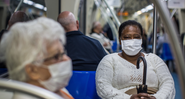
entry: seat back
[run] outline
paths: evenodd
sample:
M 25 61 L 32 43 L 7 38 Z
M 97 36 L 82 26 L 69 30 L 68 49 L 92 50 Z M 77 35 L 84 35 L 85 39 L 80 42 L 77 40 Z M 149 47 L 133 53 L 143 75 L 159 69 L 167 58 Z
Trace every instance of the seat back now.
M 165 61 L 169 60 L 173 60 L 174 59 L 172 55 L 170 47 L 168 43 L 163 43 L 163 48 L 161 58 Z
M 12 80 L 6 79 L 4 79 L 0 78 L 0 91 L 5 90 L 11 91 L 24 93 L 32 96 L 38 97 L 40 99 L 64 99 L 58 95 L 54 93 L 39 87 L 29 84 L 22 82 Z
M 70 94 L 76 99 L 100 99 L 97 94 L 96 90 L 95 79 L 95 71 L 73 71 L 73 75 L 70 80 L 68 86 L 66 87 Z
M 6 73 L 7 72 L 7 68 L 0 68 L 0 75 Z
M 112 42 L 113 46 L 112 44 L 112 50 L 113 52 L 117 52 L 117 46 L 118 48 L 117 39 L 114 39 L 116 40 Z

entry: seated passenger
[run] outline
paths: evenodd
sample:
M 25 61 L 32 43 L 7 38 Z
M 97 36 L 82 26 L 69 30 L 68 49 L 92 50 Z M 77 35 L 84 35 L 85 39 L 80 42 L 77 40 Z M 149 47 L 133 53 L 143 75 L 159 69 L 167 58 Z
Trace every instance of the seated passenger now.
M 88 71 L 95 71 L 99 63 L 103 57 L 107 54 L 101 45 L 98 41 L 94 39 L 84 35 L 83 33 L 78 30 L 79 28 L 79 24 L 77 20 L 76 20 L 74 15 L 71 12 L 65 11 L 58 16 L 58 21 L 64 28 L 67 33 L 66 34 L 67 39 L 67 43 L 65 47 L 67 51 L 67 55 L 72 59 L 73 66 L 73 70 Z
M 94 22 L 93 25 L 92 32 L 90 36 L 95 39 L 98 40 L 107 51 L 111 52 L 111 45 L 110 40 L 103 35 L 103 32 L 101 24 L 98 22 Z
M 66 95 L 66 93 L 60 89 L 65 88 L 66 84 L 67 85 L 70 78 L 72 74 L 72 66 L 71 59 L 66 55 L 64 51 L 65 39 L 65 32 L 63 28 L 56 22 L 50 19 L 46 18 L 39 18 L 35 20 L 25 23 L 17 23 L 11 27 L 9 31 L 4 37 L 1 44 L 0 49 L 5 46 L 5 57 L 6 63 L 8 70 L 10 79 L 16 80 L 28 83 L 48 90 L 59 94 L 66 99 L 74 99 L 70 96 Z M 26 99 L 24 98 L 20 98 L 23 95 L 17 94 L 19 95 L 15 94 L 13 99 Z
M 14 24 L 18 22 L 25 22 L 29 20 L 28 16 L 23 12 L 19 11 L 18 11 L 14 13 L 13 13 L 10 19 L 9 20 L 7 31 L 6 29 L 3 29 L 0 33 L 0 41 L 1 43 L 1 38 L 2 38 L 4 33 L 8 31 L 12 26 Z M 4 63 L 4 61 L 0 61 L 0 68 L 6 68 L 6 67 Z
M 0 40 L 1 38 L 3 34 L 3 33 L 10 29 L 12 25 L 18 22 L 25 22 L 29 20 L 28 16 L 23 12 L 19 11 L 18 11 L 14 13 L 13 13 L 9 20 L 8 25 L 8 26 L 7 30 L 5 29 L 1 30 L 0 35 Z
M 140 52 L 142 48 L 141 46 L 142 44 L 142 35 L 143 31 L 141 25 L 135 21 L 130 20 L 121 24 L 119 28 L 119 41 L 122 47 L 122 52 L 120 53 L 116 53 L 108 55 L 103 58 L 98 66 L 96 73 L 96 86 L 98 95 L 103 99 L 174 99 L 175 95 L 174 81 L 165 63 L 156 55 L 151 53 L 149 54 L 144 53 Z M 145 57 L 147 64 L 147 74 L 146 85 L 150 88 L 158 90 L 155 94 L 151 95 L 144 93 L 136 94 L 132 94 L 130 95 L 126 93 L 128 90 L 135 89 L 137 85 L 142 84 L 143 76 L 143 68 L 141 68 L 137 69 L 136 67 L 137 59 L 141 56 Z M 143 63 L 141 62 L 139 67 L 143 67 Z

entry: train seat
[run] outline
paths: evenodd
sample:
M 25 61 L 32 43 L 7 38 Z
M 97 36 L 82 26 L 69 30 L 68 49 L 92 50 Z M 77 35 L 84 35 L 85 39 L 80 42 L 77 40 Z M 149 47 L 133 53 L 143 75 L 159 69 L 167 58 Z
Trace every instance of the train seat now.
M 115 41 L 112 42 L 112 51 L 115 52 L 117 51 L 117 46 L 118 46 L 116 38 Z
M 164 61 L 173 60 L 174 59 L 172 55 L 170 47 L 168 43 L 163 43 L 163 48 L 161 57 Z
M 70 80 L 68 86 L 66 88 L 72 96 L 76 99 L 100 99 L 97 94 L 96 90 L 95 79 L 95 72 L 97 71 L 73 71 L 73 75 Z

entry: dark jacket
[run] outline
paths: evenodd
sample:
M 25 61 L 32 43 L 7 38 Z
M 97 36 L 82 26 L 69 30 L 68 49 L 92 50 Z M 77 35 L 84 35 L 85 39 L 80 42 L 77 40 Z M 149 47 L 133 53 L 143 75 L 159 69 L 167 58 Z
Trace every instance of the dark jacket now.
M 2 37 L 5 32 L 6 32 L 8 31 L 4 29 L 0 31 L 0 41 Z
M 85 35 L 79 31 L 70 31 L 72 32 L 67 32 L 66 35 L 67 39 L 67 43 L 65 47 L 67 51 L 67 55 L 72 59 L 73 66 L 73 70 L 90 71 L 95 71 L 99 63 L 104 56 L 107 55 L 107 54 L 100 43 L 96 40 Z
M 3 29 L 0 33 L 0 41 L 1 43 L 1 39 L 4 33 L 8 31 L 4 29 L 4 31 Z M 6 68 L 5 62 L 1 62 L 0 60 L 0 68 Z M 1 72 L 0 71 L 0 73 L 1 73 Z

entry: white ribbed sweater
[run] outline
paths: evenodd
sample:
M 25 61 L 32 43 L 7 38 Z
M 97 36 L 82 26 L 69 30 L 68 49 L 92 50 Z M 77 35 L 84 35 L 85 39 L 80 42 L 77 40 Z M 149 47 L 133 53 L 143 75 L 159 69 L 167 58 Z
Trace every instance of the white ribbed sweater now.
M 135 65 L 122 58 L 117 54 L 119 53 L 113 53 L 115 54 L 110 54 L 104 57 L 99 64 L 96 73 L 96 86 L 98 95 L 103 99 L 130 99 L 131 95 L 129 95 L 124 93 L 128 90 L 136 87 L 136 85 L 142 84 L 143 76 L 143 62 L 140 63 L 140 67 L 138 70 Z M 147 76 L 146 83 L 148 87 L 153 87 L 159 89 L 157 93 L 152 96 L 154 96 L 158 99 L 174 99 L 175 95 L 174 81 L 166 65 L 163 61 L 163 60 L 154 54 L 146 54 L 144 53 L 146 61 L 147 61 Z

